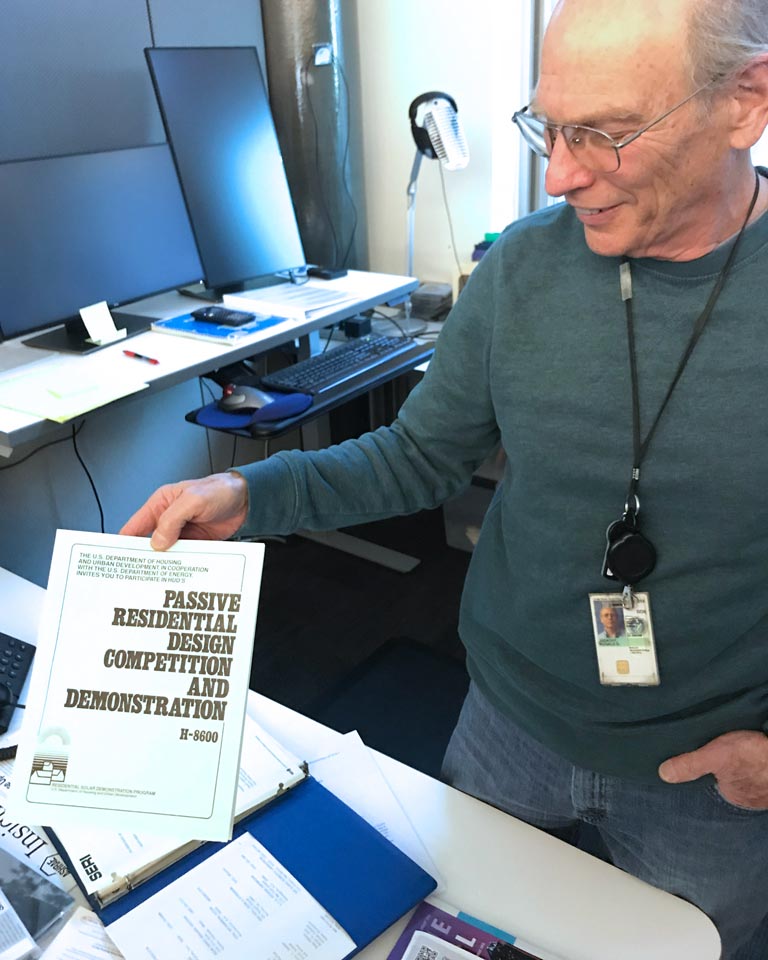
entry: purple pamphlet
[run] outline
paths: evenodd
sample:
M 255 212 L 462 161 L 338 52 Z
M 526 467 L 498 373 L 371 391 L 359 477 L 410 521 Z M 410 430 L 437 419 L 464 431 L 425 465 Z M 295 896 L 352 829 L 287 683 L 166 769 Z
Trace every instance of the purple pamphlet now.
M 515 938 L 511 936 L 506 940 L 500 939 L 499 935 L 480 928 L 424 900 L 417 907 L 389 955 L 387 960 L 402 960 L 416 931 L 422 931 L 454 945 L 468 954 L 488 960 L 514 960 L 518 957 L 527 957 L 532 955 L 515 949 L 512 944 Z

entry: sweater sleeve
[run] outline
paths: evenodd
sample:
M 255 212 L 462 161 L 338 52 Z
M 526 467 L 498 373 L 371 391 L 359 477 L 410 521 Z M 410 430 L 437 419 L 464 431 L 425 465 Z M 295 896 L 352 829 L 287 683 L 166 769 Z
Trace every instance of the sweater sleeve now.
M 487 254 L 469 281 L 445 323 L 426 374 L 407 399 L 393 424 L 317 452 L 282 451 L 265 460 L 236 469 L 248 482 L 250 512 L 240 534 L 286 534 L 298 529 L 331 529 L 435 507 L 466 487 L 476 469 L 498 444 L 498 429 L 491 399 L 489 376 L 492 335 L 494 262 Z

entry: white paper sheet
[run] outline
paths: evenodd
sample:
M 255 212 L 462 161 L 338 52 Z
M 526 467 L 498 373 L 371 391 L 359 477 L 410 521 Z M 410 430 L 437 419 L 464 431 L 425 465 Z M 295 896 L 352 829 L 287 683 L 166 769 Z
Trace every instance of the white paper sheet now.
M 436 865 L 376 763 L 373 756 L 356 731 L 342 735 L 330 730 L 326 739 L 316 744 L 316 756 L 308 761 L 312 776 L 329 789 L 402 851 L 441 883 Z M 317 751 L 318 746 L 323 748 L 321 753 Z
M 245 834 L 107 927 L 108 933 L 128 960 L 204 960 L 215 957 L 219 960 L 236 960 L 258 956 L 259 960 L 342 960 L 356 945 L 320 904 L 250 834 Z
M 153 552 L 147 539 L 59 530 L 57 536 L 9 806 L 14 817 L 53 826 L 77 824 L 206 840 L 230 839 L 264 547 L 260 544 L 182 540 L 166 553 Z
M 83 307 L 79 312 L 91 341 L 97 344 L 108 344 L 126 337 L 126 329 L 117 329 L 113 318 L 105 300 L 95 304 Z
M 0 383 L 0 407 L 63 423 L 86 412 L 147 388 L 145 365 L 141 365 L 127 359 L 120 353 L 109 354 L 109 361 L 98 355 L 79 356 L 75 355 L 63 355 L 26 365 L 17 371 L 4 374 Z

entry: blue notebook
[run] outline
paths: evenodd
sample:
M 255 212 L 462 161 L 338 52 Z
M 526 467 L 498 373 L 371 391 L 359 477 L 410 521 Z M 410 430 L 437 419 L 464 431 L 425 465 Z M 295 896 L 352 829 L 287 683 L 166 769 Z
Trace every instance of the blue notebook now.
M 217 342 L 236 343 L 271 326 L 285 322 L 285 318 L 276 316 L 259 316 L 251 322 L 238 327 L 196 320 L 188 313 L 179 316 L 152 321 L 150 330 Z
M 317 781 L 309 777 L 235 826 L 234 838 L 248 831 L 289 871 L 347 932 L 357 946 L 350 957 L 363 948 L 435 889 L 436 881 L 367 822 Z M 223 847 L 221 843 L 208 843 L 97 912 L 107 926 L 193 867 L 203 862 Z

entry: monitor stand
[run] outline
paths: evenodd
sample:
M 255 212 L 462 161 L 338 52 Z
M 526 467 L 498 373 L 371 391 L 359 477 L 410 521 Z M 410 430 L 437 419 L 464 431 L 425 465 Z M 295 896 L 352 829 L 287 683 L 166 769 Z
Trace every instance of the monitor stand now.
M 307 278 L 300 270 L 290 271 L 290 277 L 280 276 L 276 274 L 270 274 L 219 287 L 209 288 L 201 281 L 178 288 L 178 293 L 195 299 L 212 302 L 220 302 L 224 294 L 264 288 L 289 281 L 298 284 Z
M 202 281 L 190 285 L 178 288 L 178 293 L 185 296 L 200 300 L 217 303 L 221 301 L 223 291 L 218 288 L 207 288 Z
M 53 351 L 81 354 L 91 353 L 111 344 L 97 344 L 89 341 L 87 330 L 81 318 L 77 317 L 69 320 L 62 326 L 22 341 L 25 345 Z M 127 329 L 126 338 L 150 329 L 152 321 L 151 317 L 123 314 L 115 312 L 113 315 L 117 329 Z

